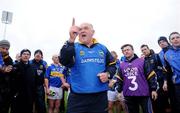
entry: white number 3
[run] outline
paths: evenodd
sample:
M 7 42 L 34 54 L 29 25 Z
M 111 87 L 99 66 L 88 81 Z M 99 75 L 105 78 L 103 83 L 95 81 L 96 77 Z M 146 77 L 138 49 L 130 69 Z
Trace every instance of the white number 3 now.
M 131 81 L 131 85 L 132 83 L 134 87 L 130 86 L 128 89 L 132 91 L 135 91 L 138 87 L 138 85 L 136 81 L 136 76 L 128 76 L 128 79 L 132 80 Z

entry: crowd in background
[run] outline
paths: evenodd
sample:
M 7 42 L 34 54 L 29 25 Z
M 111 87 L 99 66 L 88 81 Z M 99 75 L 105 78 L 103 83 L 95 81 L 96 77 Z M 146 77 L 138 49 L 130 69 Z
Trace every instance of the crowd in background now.
M 52 55 L 52 64 L 48 66 L 46 61 L 43 60 L 43 52 L 38 48 L 34 53 L 34 58 L 30 61 L 31 53 L 30 49 L 22 49 L 14 61 L 9 55 L 10 44 L 8 40 L 1 40 L 0 43 L 0 113 L 9 113 L 7 112 L 16 113 L 56 113 L 63 112 L 64 108 L 64 91 L 68 91 L 67 113 L 121 113 L 122 111 L 125 113 L 139 113 L 141 108 L 142 113 L 180 113 L 180 39 L 180 35 L 177 31 L 170 34 L 168 39 L 163 36 L 158 37 L 157 42 L 162 50 L 160 52 L 154 51 L 146 44 L 139 45 L 143 56 L 138 57 L 134 52 L 133 44 L 125 44 L 121 46 L 123 56 L 119 60 L 116 51 L 110 51 L 103 45 L 99 43 L 93 38 L 94 30 L 92 25 L 88 23 L 84 23 L 79 26 L 73 25 L 70 29 L 70 38 L 63 46 L 60 51 L 60 54 Z M 74 42 L 78 34 L 79 36 L 79 42 Z

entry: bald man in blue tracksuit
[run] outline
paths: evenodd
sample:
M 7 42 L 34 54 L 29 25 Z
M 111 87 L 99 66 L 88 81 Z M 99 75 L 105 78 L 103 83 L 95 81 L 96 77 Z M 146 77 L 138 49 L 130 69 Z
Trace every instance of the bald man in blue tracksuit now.
M 67 113 L 108 113 L 108 102 L 107 98 L 108 82 L 108 78 L 112 77 L 109 75 L 114 75 L 116 71 L 116 67 L 115 66 L 116 62 L 115 61 L 108 50 L 105 46 L 99 43 L 93 38 L 92 37 L 94 33 L 94 30 L 92 25 L 88 23 L 84 23 L 79 26 L 72 26 L 70 29 L 70 38 L 67 42 L 62 48 L 60 54 L 60 62 L 64 65 L 71 68 L 71 74 L 70 78 L 71 84 L 71 91 L 68 100 Z M 75 40 L 77 36 L 78 33 L 79 37 L 79 42 L 75 43 Z

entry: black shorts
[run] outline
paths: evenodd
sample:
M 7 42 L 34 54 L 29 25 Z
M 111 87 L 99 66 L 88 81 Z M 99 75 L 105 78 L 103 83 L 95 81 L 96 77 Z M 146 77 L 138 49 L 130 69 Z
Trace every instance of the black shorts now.
M 108 113 L 108 104 L 107 95 L 107 91 L 104 91 L 104 92 L 88 94 L 82 94 L 72 93 L 72 91 L 69 95 L 67 109 L 67 113 Z

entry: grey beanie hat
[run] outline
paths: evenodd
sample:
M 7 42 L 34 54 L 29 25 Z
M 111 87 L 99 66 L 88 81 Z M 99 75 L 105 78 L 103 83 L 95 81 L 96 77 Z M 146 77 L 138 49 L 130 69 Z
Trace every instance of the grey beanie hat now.
M 7 40 L 1 40 L 0 43 L 0 47 L 8 47 L 9 49 L 10 45 L 10 42 Z

